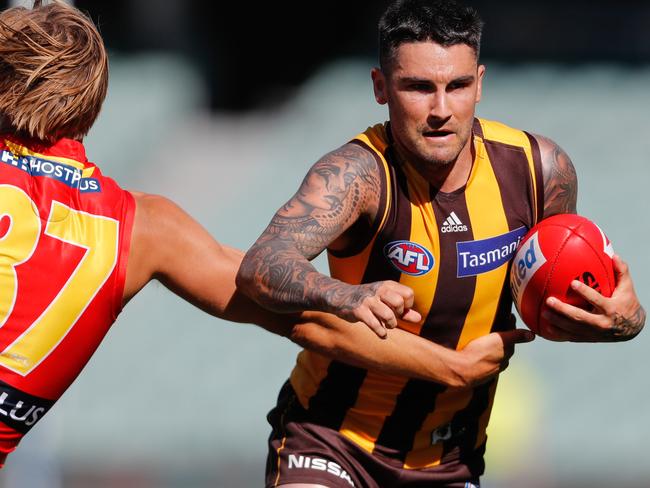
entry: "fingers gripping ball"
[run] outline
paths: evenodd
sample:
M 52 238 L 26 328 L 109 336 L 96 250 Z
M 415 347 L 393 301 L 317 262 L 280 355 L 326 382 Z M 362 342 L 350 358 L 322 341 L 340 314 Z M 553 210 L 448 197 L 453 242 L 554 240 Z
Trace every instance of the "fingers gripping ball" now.
M 537 334 L 544 336 L 547 322 L 541 315 L 546 299 L 551 296 L 578 307 L 589 309 L 590 305 L 569 286 L 573 279 L 581 281 L 607 297 L 611 296 L 615 286 L 615 279 L 612 262 L 613 250 L 611 243 L 599 227 L 585 217 L 571 214 L 561 214 L 544 219 L 531 229 L 522 240 L 513 260 L 510 277 L 511 292 L 518 312 L 525 324 Z

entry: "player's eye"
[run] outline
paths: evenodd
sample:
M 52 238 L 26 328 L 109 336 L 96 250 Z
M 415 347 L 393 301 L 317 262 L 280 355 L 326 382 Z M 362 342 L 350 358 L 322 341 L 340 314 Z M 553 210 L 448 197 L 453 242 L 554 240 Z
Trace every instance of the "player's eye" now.
M 431 89 L 433 89 L 431 85 L 426 83 L 413 83 L 415 84 L 411 84 L 409 88 L 413 91 L 417 91 L 428 92 L 433 90 Z
M 448 93 L 450 91 L 461 90 L 470 86 L 471 86 L 472 82 L 470 81 L 456 81 L 458 82 L 454 82 L 450 83 L 447 87 L 447 88 Z

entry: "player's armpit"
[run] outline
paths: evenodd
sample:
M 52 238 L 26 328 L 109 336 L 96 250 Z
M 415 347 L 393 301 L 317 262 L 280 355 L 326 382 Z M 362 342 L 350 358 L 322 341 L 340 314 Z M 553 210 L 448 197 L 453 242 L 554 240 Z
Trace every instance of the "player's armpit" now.
M 126 279 L 123 295 L 123 304 L 125 304 L 134 296 L 152 279 L 156 268 L 157 252 L 155 240 L 157 231 L 153 217 L 156 213 L 157 200 L 164 198 L 153 195 L 149 195 L 141 192 L 131 191 L 135 201 L 135 213 L 128 256 Z
M 576 173 L 573 163 L 564 150 L 551 139 L 538 135 L 534 135 L 540 149 L 544 188 L 544 208 L 543 217 L 564 213 L 577 213 L 577 195 L 578 185 Z

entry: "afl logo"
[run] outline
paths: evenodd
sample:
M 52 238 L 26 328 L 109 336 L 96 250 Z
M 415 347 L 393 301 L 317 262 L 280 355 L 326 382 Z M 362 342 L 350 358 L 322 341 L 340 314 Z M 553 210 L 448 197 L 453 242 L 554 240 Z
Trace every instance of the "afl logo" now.
M 388 243 L 384 248 L 384 254 L 395 268 L 403 273 L 414 276 L 419 276 L 427 273 L 434 267 L 434 259 L 432 253 L 424 247 L 414 242 L 401 240 Z

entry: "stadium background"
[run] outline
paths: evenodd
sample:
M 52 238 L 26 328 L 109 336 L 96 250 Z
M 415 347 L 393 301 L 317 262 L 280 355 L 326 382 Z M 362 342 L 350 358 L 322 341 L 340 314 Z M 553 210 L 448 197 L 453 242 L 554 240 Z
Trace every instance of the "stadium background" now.
M 236 3 L 226 6 L 198 0 L 115 0 L 111 2 L 76 1 L 98 23 L 110 50 L 111 78 L 107 103 L 87 142 L 89 156 L 125 187 L 167 195 L 187 209 L 222 242 L 246 249 L 317 158 L 385 116 L 385 110 L 374 103 L 368 72 L 375 59 L 375 24 L 387 2 L 327 2 L 298 4 L 298 21 L 289 21 L 286 5 Z M 294 362 L 298 347 L 253 326 L 229 324 L 198 312 L 159 285 L 151 283 L 126 309 L 84 372 L 47 417 L 34 428 L 0 474 L 0 487 L 254 487 L 262 484 L 268 429 L 264 418 Z M 648 241 L 649 167 L 650 5 L 646 2 L 527 2 L 474 0 L 486 23 L 482 58 L 488 67 L 479 115 L 552 137 L 572 156 L 580 181 L 579 211 L 602 225 L 621 255 L 629 261 L 641 300 L 650 306 Z M 502 377 L 489 433 L 485 488 L 617 487 L 650 486 L 650 464 L 644 461 L 650 429 L 649 355 L 650 337 L 647 332 L 628 344 L 554 344 L 541 340 L 522 346 Z

